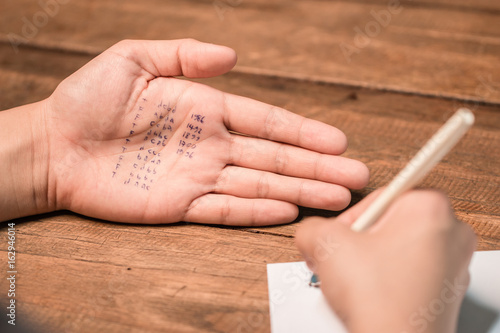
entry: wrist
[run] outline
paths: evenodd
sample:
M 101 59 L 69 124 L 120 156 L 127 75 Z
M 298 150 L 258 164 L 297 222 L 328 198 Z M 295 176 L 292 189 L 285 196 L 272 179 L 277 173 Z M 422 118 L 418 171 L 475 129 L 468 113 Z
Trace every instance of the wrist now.
M 46 107 L 45 100 L 35 103 L 0 112 L 0 122 L 3 128 L 0 134 L 0 156 L 2 161 L 0 168 L 2 175 L 0 182 L 0 221 L 9 220 L 15 218 L 48 212 L 54 210 L 55 204 L 50 198 L 49 191 L 49 149 L 46 125 Z

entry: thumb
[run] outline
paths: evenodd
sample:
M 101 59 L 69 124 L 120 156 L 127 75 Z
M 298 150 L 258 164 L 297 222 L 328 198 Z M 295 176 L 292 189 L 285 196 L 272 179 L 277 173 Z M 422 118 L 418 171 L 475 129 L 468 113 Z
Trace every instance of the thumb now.
M 134 62 L 149 73 L 156 77 L 163 76 L 185 76 L 191 78 L 204 78 L 211 77 L 223 74 L 232 69 L 236 63 L 237 59 L 235 51 L 230 48 L 213 44 L 204 43 L 191 39 L 179 39 L 181 40 L 162 41 L 128 40 L 122 41 L 116 44 L 111 48 L 113 52 L 117 53 Z

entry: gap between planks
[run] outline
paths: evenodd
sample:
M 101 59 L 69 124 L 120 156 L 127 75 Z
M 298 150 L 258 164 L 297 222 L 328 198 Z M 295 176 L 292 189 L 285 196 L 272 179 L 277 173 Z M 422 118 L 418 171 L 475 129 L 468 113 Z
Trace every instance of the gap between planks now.
M 398 93 L 398 94 L 411 95 L 434 98 L 449 100 L 488 106 L 500 106 L 498 102 L 487 101 L 479 97 L 466 96 L 462 94 L 442 92 L 441 93 L 431 90 L 411 89 L 389 84 L 379 84 L 339 78 L 333 78 L 325 76 L 296 73 L 292 73 L 278 70 L 259 68 L 247 66 L 236 65 L 232 72 L 273 78 L 277 77 L 296 81 L 309 82 L 317 84 L 325 84 L 356 88 L 363 88 L 376 91 Z M 83 46 L 79 44 L 52 42 L 51 43 L 43 42 L 43 43 L 31 40 L 23 45 L 19 48 L 23 48 L 80 55 L 85 55 L 95 57 L 106 50 L 90 46 Z M 9 45 L 10 41 L 4 36 L 0 36 L 0 44 Z

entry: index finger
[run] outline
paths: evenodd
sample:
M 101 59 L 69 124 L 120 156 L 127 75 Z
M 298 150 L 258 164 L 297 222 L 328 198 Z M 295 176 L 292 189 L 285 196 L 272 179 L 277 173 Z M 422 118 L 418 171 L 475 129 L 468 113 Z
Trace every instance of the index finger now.
M 382 192 L 384 188 L 380 188 L 370 193 L 370 194 L 362 200 L 353 206 L 342 213 L 336 218 L 336 222 L 342 223 L 346 225 L 351 226 L 357 219 L 371 204 L 376 198 Z
M 306 118 L 281 108 L 247 98 L 229 94 L 225 94 L 225 99 L 224 122 L 227 128 L 234 131 L 266 139 L 290 144 L 326 154 L 342 154 L 347 148 L 347 139 L 344 133 L 338 129 L 334 127 L 316 120 Z

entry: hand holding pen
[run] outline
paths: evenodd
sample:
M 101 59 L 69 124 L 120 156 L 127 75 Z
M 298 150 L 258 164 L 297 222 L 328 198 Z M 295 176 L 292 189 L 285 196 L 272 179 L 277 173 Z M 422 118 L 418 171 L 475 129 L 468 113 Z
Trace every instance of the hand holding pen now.
M 381 191 L 377 191 L 355 206 L 342 214 L 333 222 L 329 219 L 311 218 L 302 225 L 297 234 L 297 244 L 309 266 L 321 280 L 321 288 L 328 302 L 345 323 L 350 332 L 414 332 L 450 332 L 455 330 L 459 308 L 467 287 L 469 278 L 467 269 L 475 244 L 473 232 L 468 226 L 456 220 L 446 196 L 436 191 L 407 191 L 423 178 L 428 171 L 454 146 L 473 122 L 473 116 L 469 111 L 461 110 L 442 127 L 389 185 Z

